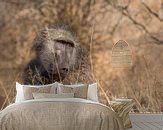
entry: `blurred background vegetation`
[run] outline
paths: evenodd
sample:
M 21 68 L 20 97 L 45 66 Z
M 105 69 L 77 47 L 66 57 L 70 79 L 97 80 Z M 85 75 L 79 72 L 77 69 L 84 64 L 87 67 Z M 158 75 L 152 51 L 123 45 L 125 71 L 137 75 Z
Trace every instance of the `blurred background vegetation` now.
M 4 108 L 4 106 L 14 101 L 15 93 L 15 82 L 17 81 L 21 82 L 21 74 L 25 66 L 32 57 L 31 49 L 33 40 L 37 32 L 50 24 L 58 22 L 64 22 L 69 23 L 71 27 L 75 30 L 80 40 L 83 47 L 86 48 L 90 56 L 94 75 L 110 98 L 117 97 L 126 97 L 135 99 L 136 103 L 136 108 L 139 112 L 156 111 L 158 112 L 163 111 L 163 0 L 84 0 L 0 0 L 0 80 L 0 107 Z M 121 39 L 125 40 L 130 46 L 132 53 L 133 65 L 131 69 L 120 69 L 112 68 L 111 63 L 111 53 L 113 45 Z

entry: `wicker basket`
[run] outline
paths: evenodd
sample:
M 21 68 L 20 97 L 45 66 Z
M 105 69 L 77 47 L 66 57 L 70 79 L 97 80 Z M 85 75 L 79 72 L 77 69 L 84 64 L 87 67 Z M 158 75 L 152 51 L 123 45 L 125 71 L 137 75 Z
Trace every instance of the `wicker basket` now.
M 128 44 L 126 44 L 128 43 L 122 40 L 120 40 L 113 46 L 112 51 L 112 67 L 117 68 L 127 68 L 132 66 L 132 54 Z

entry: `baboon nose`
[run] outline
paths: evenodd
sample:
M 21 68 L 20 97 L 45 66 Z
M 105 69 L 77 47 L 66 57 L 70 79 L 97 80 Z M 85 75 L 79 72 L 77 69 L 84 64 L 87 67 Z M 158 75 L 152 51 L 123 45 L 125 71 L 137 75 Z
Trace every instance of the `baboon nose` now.
M 68 68 L 62 68 L 62 70 L 68 72 Z

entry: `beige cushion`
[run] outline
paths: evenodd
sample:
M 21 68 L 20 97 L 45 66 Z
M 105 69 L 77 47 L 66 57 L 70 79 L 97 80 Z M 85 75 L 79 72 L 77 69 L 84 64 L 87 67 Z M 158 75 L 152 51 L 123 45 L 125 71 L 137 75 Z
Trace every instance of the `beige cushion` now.
M 56 82 L 51 84 L 43 85 L 23 85 L 17 82 L 16 83 L 16 93 L 17 91 L 16 98 L 15 103 L 16 103 L 20 102 L 25 101 L 24 92 L 23 88 L 25 87 L 38 88 L 47 87 L 51 87 L 50 93 L 57 93 L 57 84 L 59 83 Z
M 40 93 L 50 93 L 51 87 L 51 86 L 42 87 L 36 88 L 32 87 L 28 87 L 24 86 L 23 88 L 24 98 L 26 100 L 34 99 L 33 94 L 31 94 L 35 92 Z
M 98 88 L 97 83 L 91 83 L 93 84 L 88 84 L 87 83 L 88 87 L 87 99 L 90 100 L 97 102 L 99 102 L 98 97 L 98 90 L 97 92 Z M 75 87 L 83 86 L 85 84 L 77 84 L 71 85 L 73 84 L 69 85 L 66 85 L 66 87 L 70 87 L 70 86 L 74 88 Z M 60 85 L 64 85 L 58 82 L 55 82 L 57 87 L 59 87 Z
M 35 99 L 48 98 L 74 98 L 74 93 L 65 93 L 59 94 L 45 93 L 33 93 L 34 100 Z
M 73 86 L 69 85 L 59 85 L 59 87 L 57 89 L 57 93 L 60 93 L 58 94 L 63 93 L 74 93 L 74 97 L 76 98 L 80 98 L 87 99 L 88 87 L 88 85 L 76 85 L 78 86 L 72 85 Z

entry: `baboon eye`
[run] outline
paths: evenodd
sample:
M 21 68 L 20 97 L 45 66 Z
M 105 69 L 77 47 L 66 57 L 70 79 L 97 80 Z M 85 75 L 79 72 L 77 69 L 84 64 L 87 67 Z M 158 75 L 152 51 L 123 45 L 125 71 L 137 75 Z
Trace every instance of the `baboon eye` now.
M 68 45 L 72 47 L 75 47 L 74 43 L 70 41 L 60 40 L 54 40 L 57 42 Z

